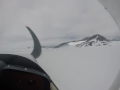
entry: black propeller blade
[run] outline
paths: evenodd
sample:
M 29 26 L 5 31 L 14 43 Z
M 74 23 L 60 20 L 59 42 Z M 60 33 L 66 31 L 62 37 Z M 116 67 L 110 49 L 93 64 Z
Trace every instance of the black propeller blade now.
M 30 28 L 26 26 L 26 27 L 29 31 L 33 39 L 34 44 L 34 48 L 31 54 L 34 58 L 38 58 L 40 56 L 41 52 L 41 46 L 39 41 L 37 37 L 34 33 Z

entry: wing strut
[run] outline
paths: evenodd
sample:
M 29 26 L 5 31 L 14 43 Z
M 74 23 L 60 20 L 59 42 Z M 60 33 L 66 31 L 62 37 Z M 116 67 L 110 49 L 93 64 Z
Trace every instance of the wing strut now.
M 34 58 L 38 58 L 40 56 L 41 52 L 41 46 L 39 41 L 37 37 L 34 33 L 30 28 L 26 26 L 26 27 L 29 31 L 33 39 L 34 45 L 34 46 L 33 50 L 31 54 Z

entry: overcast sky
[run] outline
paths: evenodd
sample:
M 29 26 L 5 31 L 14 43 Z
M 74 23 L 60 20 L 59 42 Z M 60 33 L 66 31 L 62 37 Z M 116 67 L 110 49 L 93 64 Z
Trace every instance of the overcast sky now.
M 53 39 L 62 38 L 63 41 L 66 38 L 73 39 L 80 39 L 78 38 L 83 37 L 90 36 L 96 34 L 100 34 L 106 36 L 116 37 L 120 36 L 120 32 L 116 24 L 112 18 L 109 14 L 97 0 L 0 0 L 0 39 L 4 37 L 6 39 L 11 38 L 24 37 L 29 38 L 31 37 L 25 26 L 29 26 L 36 34 L 42 42 L 46 41 L 49 39 Z

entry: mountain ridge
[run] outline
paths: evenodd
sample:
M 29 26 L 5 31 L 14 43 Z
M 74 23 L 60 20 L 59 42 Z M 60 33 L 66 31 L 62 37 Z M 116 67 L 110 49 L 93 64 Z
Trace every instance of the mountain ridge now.
M 118 41 L 115 39 L 111 39 L 111 40 L 106 38 L 106 37 L 99 34 L 96 34 L 89 37 L 86 37 L 80 40 L 75 40 L 61 43 L 61 44 L 54 46 L 46 46 L 48 48 L 58 48 L 70 46 L 80 47 L 84 47 L 83 46 L 85 47 L 90 46 L 103 46 L 108 45 L 112 42 L 110 41 L 114 41 L 112 40 Z M 43 46 L 44 49 L 46 47 L 44 46 Z

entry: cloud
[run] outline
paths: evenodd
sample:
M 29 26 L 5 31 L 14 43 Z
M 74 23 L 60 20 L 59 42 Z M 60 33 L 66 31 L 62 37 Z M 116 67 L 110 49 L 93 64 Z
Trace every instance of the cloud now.
M 13 36 L 16 37 L 31 37 L 25 27 L 26 26 L 30 26 L 39 38 L 40 39 L 55 37 L 71 37 L 80 36 L 82 37 L 95 34 L 97 33 L 108 36 L 119 36 L 120 34 L 120 33 L 116 24 L 109 14 L 102 6 L 97 0 L 50 0 L 0 0 L 0 28 L 1 30 L 0 37 L 9 37 L 13 38 Z

